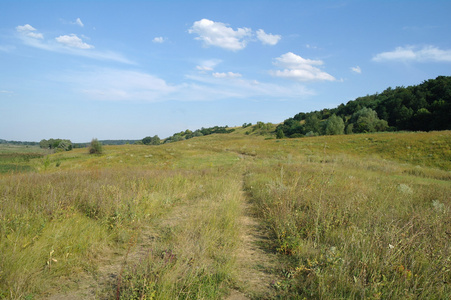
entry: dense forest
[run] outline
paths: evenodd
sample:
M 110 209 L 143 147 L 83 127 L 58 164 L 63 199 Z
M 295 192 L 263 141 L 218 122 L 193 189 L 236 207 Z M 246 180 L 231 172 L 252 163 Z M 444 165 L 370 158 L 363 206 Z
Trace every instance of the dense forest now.
M 420 131 L 447 130 L 451 129 L 451 76 L 440 76 L 435 79 L 430 79 L 418 85 L 405 87 L 387 88 L 383 93 L 364 96 L 340 105 L 336 108 L 297 114 L 292 118 L 287 119 L 277 127 L 276 133 L 278 138 L 289 137 L 298 137 L 316 135 L 326 135 L 359 133 L 383 131 Z

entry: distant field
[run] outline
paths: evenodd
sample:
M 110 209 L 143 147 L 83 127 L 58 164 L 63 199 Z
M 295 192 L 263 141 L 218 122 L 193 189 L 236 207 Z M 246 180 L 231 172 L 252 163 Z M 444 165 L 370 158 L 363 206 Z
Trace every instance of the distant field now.
M 42 149 L 37 146 L 21 146 L 6 144 L 0 144 L 0 173 L 18 172 L 22 172 L 31 171 L 35 169 L 30 165 L 30 160 L 44 156 L 46 152 Z
M 229 134 L 216 134 L 158 146 L 131 145 L 105 146 L 103 155 L 89 155 L 86 148 L 48 155 L 39 148 L 0 148 L 0 299 L 356 299 L 451 299 L 451 131 L 407 133 L 388 133 L 330 136 L 275 140 L 246 133 L 248 127 Z

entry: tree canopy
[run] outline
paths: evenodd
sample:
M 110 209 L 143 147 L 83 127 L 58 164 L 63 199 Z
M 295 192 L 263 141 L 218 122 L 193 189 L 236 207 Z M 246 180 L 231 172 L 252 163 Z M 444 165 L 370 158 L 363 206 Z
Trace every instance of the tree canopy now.
M 405 87 L 388 88 L 381 93 L 360 97 L 332 109 L 326 109 L 307 113 L 301 112 L 283 122 L 276 130 L 283 132 L 277 136 L 297 137 L 309 135 L 328 134 L 341 134 L 341 120 L 344 126 L 344 133 L 348 134 L 353 133 L 373 132 L 390 130 L 391 131 L 407 130 L 414 131 L 451 130 L 451 76 L 439 76 L 435 79 L 430 79 L 418 85 Z

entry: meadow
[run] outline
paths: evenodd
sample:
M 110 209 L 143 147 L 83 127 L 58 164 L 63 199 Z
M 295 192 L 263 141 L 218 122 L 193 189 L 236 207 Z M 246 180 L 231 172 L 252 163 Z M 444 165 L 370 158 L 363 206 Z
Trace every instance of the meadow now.
M 280 140 L 245 133 L 245 128 L 229 134 L 216 134 L 158 146 L 133 145 L 105 146 L 103 155 L 90 155 L 86 148 L 46 155 L 42 153 L 26 155 L 27 150 L 16 149 L 0 156 L 0 165 L 7 165 L 0 174 L 0 299 L 451 299 L 451 131 L 386 133 L 326 136 Z

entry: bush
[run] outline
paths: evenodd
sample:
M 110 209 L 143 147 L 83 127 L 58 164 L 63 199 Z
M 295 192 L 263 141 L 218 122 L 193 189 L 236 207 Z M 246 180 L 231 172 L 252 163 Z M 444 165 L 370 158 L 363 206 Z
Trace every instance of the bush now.
M 102 144 L 95 138 L 93 138 L 90 144 L 89 151 L 90 154 L 102 154 L 103 152 Z

